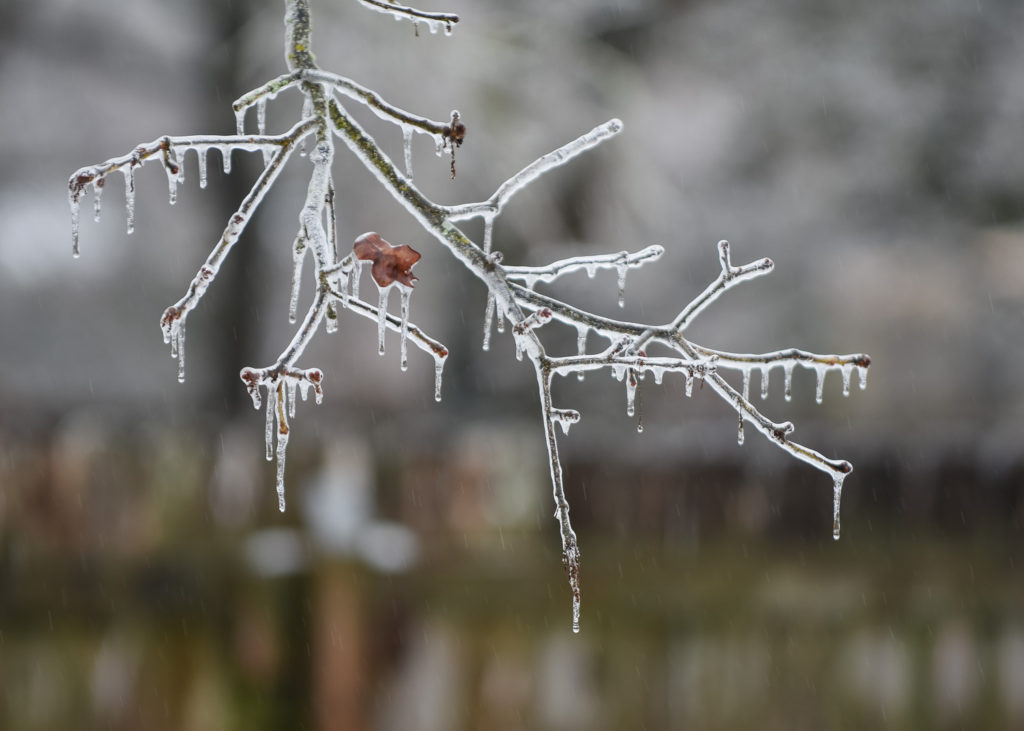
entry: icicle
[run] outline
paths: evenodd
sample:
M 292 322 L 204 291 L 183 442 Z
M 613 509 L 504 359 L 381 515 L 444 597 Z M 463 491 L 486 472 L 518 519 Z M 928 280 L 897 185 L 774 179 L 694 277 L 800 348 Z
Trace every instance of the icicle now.
M 488 351 L 490 347 L 491 334 L 496 304 L 495 303 L 495 298 L 492 292 L 488 291 L 487 300 L 485 307 L 484 334 L 482 350 Z
M 177 197 L 177 185 L 181 169 L 179 165 L 170 159 L 164 165 L 168 181 L 168 185 L 169 205 L 175 205 Z
M 401 286 L 399 288 L 401 299 L 401 313 L 400 317 L 401 321 L 400 334 L 400 367 L 402 371 L 408 370 L 408 359 L 407 348 L 410 302 L 411 295 L 413 291 L 411 287 Z
M 836 473 L 833 475 L 834 483 L 833 511 L 833 536 L 834 540 L 839 540 L 840 536 L 840 505 L 843 482 L 847 473 Z
M 687 398 L 692 397 L 694 381 L 694 377 L 692 373 L 688 372 L 685 378 L 685 394 Z
M 324 394 L 322 385 L 323 379 L 323 372 L 314 368 L 306 371 L 306 377 L 311 380 L 314 390 L 314 400 L 315 404 L 319 405 L 322 403 Z
M 744 368 L 742 372 L 743 383 L 742 384 L 742 395 L 744 400 L 749 402 L 750 396 L 751 368 Z M 738 413 L 737 444 L 743 445 L 745 440 L 743 411 L 741 409 Z
M 413 128 L 409 126 L 403 126 L 403 146 L 404 160 L 406 173 L 410 181 L 413 179 L 412 152 Z
M 635 405 L 637 385 L 638 383 L 634 370 L 628 370 L 626 377 L 626 389 L 627 403 L 626 412 L 627 416 L 632 417 L 635 415 L 636 409 Z
M 784 364 L 784 397 L 787 402 L 791 400 L 792 396 L 792 378 L 795 365 L 793 362 L 788 362 Z
M 517 336 L 513 338 L 515 345 L 515 356 L 517 361 L 522 361 L 523 355 L 523 344 L 521 338 Z
M 79 193 L 72 189 L 69 192 L 69 202 L 71 217 L 71 227 L 73 247 L 72 252 L 74 258 L 78 258 L 80 254 L 79 246 L 80 212 Z
M 496 324 L 496 330 L 498 334 L 503 334 L 505 330 L 505 322 L 504 313 L 502 312 L 496 307 L 496 315 L 497 319 Z
M 769 376 L 770 368 L 767 366 L 762 366 L 760 370 L 761 398 L 763 400 L 767 399 L 769 391 Z
M 842 383 L 842 394 L 844 397 L 848 397 L 850 393 L 850 386 L 853 366 L 850 364 L 846 364 L 841 367 Z
M 175 337 L 175 347 L 171 350 L 176 352 L 178 363 L 178 369 L 177 378 L 180 383 L 185 383 L 185 322 L 181 318 L 177 323 Z
M 236 132 L 238 136 L 244 135 L 245 118 L 247 110 L 247 106 L 235 111 L 236 128 Z
M 483 250 L 485 254 L 489 254 L 492 250 L 493 236 L 494 216 L 486 216 L 483 218 L 484 222 L 484 229 Z
M 578 634 L 580 629 L 580 617 L 581 591 L 579 579 L 580 565 L 580 557 L 578 548 L 575 541 L 575 535 L 571 533 L 571 528 L 568 528 L 572 538 L 572 543 L 568 545 L 563 537 L 563 565 L 569 575 L 570 588 L 572 595 L 572 630 L 574 634 Z M 563 520 L 559 519 L 560 525 Z
M 285 488 L 284 484 L 286 457 L 286 452 L 289 436 L 286 425 L 282 429 L 278 429 L 276 457 L 277 461 L 276 468 L 276 486 L 279 511 L 283 513 L 286 507 L 285 502 Z
M 387 304 L 388 295 L 390 290 L 390 284 L 388 287 L 379 287 L 378 322 L 378 351 L 379 355 L 385 355 L 385 336 L 386 326 Z
M 199 177 L 199 185 L 201 189 L 205 189 L 208 181 L 207 176 L 207 148 L 203 147 L 196 147 Z
M 256 105 L 257 109 L 257 129 L 259 135 L 265 135 L 266 131 L 266 97 L 263 97 L 258 100 Z
M 625 291 L 626 278 L 628 267 L 625 262 L 626 252 L 623 252 L 622 256 L 623 261 L 617 265 L 618 306 L 622 309 L 625 305 L 624 299 Z
M 588 326 L 577 326 L 577 350 L 579 356 L 584 356 L 586 352 L 587 339 L 589 330 Z M 585 377 L 584 371 L 580 370 L 577 374 L 577 378 L 579 381 L 583 381 Z
M 351 298 L 358 299 L 360 290 L 360 283 L 362 267 L 362 261 L 356 261 L 355 267 L 349 276 Z
M 102 202 L 102 194 L 105 183 L 104 178 L 99 178 L 94 181 L 94 199 L 93 203 L 94 221 L 100 223 Z
M 261 147 L 262 156 L 264 162 L 264 166 L 269 166 L 273 159 L 276 153 L 275 147 L 270 145 L 265 145 Z
M 219 148 L 222 157 L 224 174 L 227 175 L 231 173 L 232 165 L 232 161 L 231 157 L 232 153 L 232 148 L 228 146 L 223 146 Z
M 134 171 L 134 164 L 130 162 L 127 167 L 122 170 L 125 180 L 126 215 L 127 225 L 127 233 L 131 235 L 134 231 L 135 209 L 135 194 Z
M 266 456 L 267 461 L 272 461 L 274 458 L 274 452 L 273 447 L 274 441 L 274 424 L 275 412 L 277 405 L 277 392 L 276 387 L 272 382 L 266 385 L 267 391 L 265 434 Z
M 443 369 L 445 360 L 443 357 L 435 357 L 435 386 L 434 397 L 436 402 L 440 402 L 442 398 L 441 390 Z
M 293 419 L 295 418 L 296 410 L 296 397 L 297 382 L 293 379 L 288 378 L 285 382 L 287 408 L 288 416 Z
M 570 426 L 576 423 L 580 420 L 580 412 L 569 409 L 551 409 L 551 418 L 560 424 L 564 435 L 568 435 Z
M 816 365 L 814 369 L 816 374 L 816 384 L 815 399 L 817 404 L 821 404 L 823 401 L 823 393 L 825 378 L 828 370 L 826 366 Z
M 865 390 L 867 385 L 868 368 L 863 366 L 857 365 L 857 370 L 859 382 L 859 386 L 861 390 Z
M 289 312 L 288 316 L 289 322 L 294 324 L 297 320 L 298 306 L 301 285 L 302 267 L 307 246 L 301 234 L 296 237 L 293 247 L 293 267 L 289 305 Z

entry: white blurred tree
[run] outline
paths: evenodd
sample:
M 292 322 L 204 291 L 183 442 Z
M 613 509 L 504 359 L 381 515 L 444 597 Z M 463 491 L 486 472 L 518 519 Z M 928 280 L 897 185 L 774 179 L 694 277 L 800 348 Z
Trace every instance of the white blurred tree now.
M 574 272 L 615 271 L 621 307 L 628 270 L 659 260 L 663 247 L 564 259 L 542 267 L 505 265 L 500 251 L 492 250 L 492 227 L 511 198 L 539 177 L 618 134 L 623 124 L 615 118 L 527 165 L 480 202 L 446 206 L 432 202 L 413 181 L 411 144 L 417 133 L 433 139 L 439 155 L 448 151 L 455 176 L 455 152 L 466 136 L 466 125 L 455 110 L 447 121 L 435 121 L 404 111 L 351 79 L 319 69 L 312 54 L 310 0 L 285 0 L 287 73 L 240 97 L 234 104 L 237 121 L 236 135 L 163 136 L 124 155 L 74 172 L 69 182 L 74 254 L 78 256 L 79 210 L 82 197 L 91 185 L 97 219 L 106 177 L 119 172 L 125 179 L 128 233 L 134 229 L 135 170 L 153 159 L 166 170 L 171 204 L 184 177 L 184 153 L 195 152 L 200 187 L 205 187 L 208 151 L 217 150 L 228 173 L 233 151 L 260 152 L 265 166 L 180 300 L 163 312 L 162 332 L 178 361 L 178 380 L 185 380 L 186 319 L 202 298 L 254 212 L 293 154 L 310 146 L 308 158 L 312 168 L 292 248 L 294 264 L 289 316 L 298 330 L 273 364 L 260 368 L 246 367 L 239 373 L 257 409 L 265 403 L 267 459 L 276 460 L 279 507 L 283 511 L 286 452 L 298 396 L 323 398 L 323 371 L 299 368 L 298 361 L 321 327 L 333 333 L 344 311 L 373 319 L 378 325 L 378 351 L 384 355 L 386 330 L 399 332 L 401 368 L 406 368 L 409 342 L 435 360 L 435 399 L 441 400 L 441 376 L 449 350 L 410 321 L 410 300 L 416 278 L 410 271 L 421 255 L 407 245 L 393 246 L 375 231 L 357 238 L 350 253 L 340 251 L 332 168 L 337 138 L 376 178 L 379 183 L 487 289 L 483 349 L 488 350 L 493 328 L 501 334 L 507 321 L 519 360 L 525 356 L 535 369 L 563 559 L 572 591 L 572 626 L 578 632 L 580 605 L 580 552 L 570 520 L 558 450 L 558 427 L 565 435 L 580 413 L 553 405 L 553 378 L 607 369 L 625 388 L 627 415 L 635 416 L 637 383 L 649 373 L 659 385 L 666 373 L 681 375 L 687 397 L 696 381 L 707 384 L 738 416 L 738 440 L 743 443 L 745 421 L 785 452 L 832 476 L 834 537 L 839 538 L 839 509 L 843 481 L 853 466 L 792 441 L 793 423 L 772 421 L 754 406 L 749 392 L 753 372 L 759 372 L 762 399 L 768 395 L 770 370 L 782 370 L 786 400 L 791 398 L 792 373 L 799 366 L 816 372 L 819 403 L 826 374 L 833 369 L 841 374 L 844 395 L 848 395 L 854 370 L 863 389 L 870 359 L 864 354 L 824 355 L 793 349 L 756 354 L 726 352 L 698 345 L 685 335 L 690 323 L 729 288 L 772 271 L 770 258 L 739 266 L 732 264 L 728 242 L 718 242 L 719 276 L 665 324 L 627 322 L 597 315 L 535 290 Z M 399 169 L 347 111 L 341 102 L 363 104 L 384 121 L 398 126 L 404 143 L 404 167 Z M 364 6 L 436 32 L 451 33 L 459 18 L 451 13 L 428 12 L 382 0 L 359 0 Z M 277 135 L 266 132 L 266 104 L 287 89 L 303 95 L 303 115 L 290 129 Z M 578 348 L 573 354 L 550 354 L 541 334 L 554 323 L 576 330 Z M 313 258 L 313 300 L 300 322 L 298 308 L 303 261 L 308 251 Z M 472 242 L 455 224 L 472 219 L 484 221 L 483 241 Z M 379 292 L 375 303 L 360 297 L 360 277 L 366 267 Z M 246 133 L 245 120 L 249 108 L 256 107 L 257 133 Z M 391 290 L 399 292 L 399 315 L 387 312 Z M 738 374 L 738 388 L 726 381 L 725 372 Z

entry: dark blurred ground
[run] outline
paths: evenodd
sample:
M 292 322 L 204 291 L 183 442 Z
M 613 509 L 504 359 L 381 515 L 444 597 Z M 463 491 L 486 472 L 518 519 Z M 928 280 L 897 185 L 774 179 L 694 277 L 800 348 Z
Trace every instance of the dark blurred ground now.
M 189 382 L 179 386 L 155 322 L 178 296 L 258 169 L 237 154 L 232 177 L 214 172 L 201 194 L 192 176 L 169 209 L 161 171 L 140 172 L 137 234 L 124 237 L 121 190 L 111 185 L 99 225 L 83 215 L 81 260 L 69 257 L 66 175 L 163 134 L 233 130 L 230 101 L 283 69 L 279 2 L 0 2 L 0 594 L 0 729 L 675 729 L 1024 728 L 1024 453 L 1024 394 L 1019 377 L 1024 319 L 1023 7 L 1017 2 L 673 2 L 451 3 L 464 19 L 451 39 L 432 36 L 345 3 L 313 3 L 320 64 L 366 83 L 405 108 L 438 118 L 457 106 L 471 128 L 454 183 L 428 149 L 417 149 L 417 181 L 444 203 L 480 199 L 525 163 L 615 115 L 627 122 L 622 137 L 526 191 L 498 222 L 495 245 L 515 264 L 664 243 L 663 264 L 629 276 L 625 317 L 666 322 L 716 274 L 715 241 L 730 238 L 736 262 L 771 255 L 777 272 L 717 302 L 692 332 L 705 345 L 753 352 L 793 345 L 824 352 L 869 352 L 874 360 L 868 390 L 843 399 L 830 379 L 823 406 L 813 404 L 813 379 L 798 372 L 791 405 L 776 382 L 764 408 L 774 419 L 793 419 L 803 442 L 856 464 L 843 496 L 843 540 L 832 542 L 829 480 L 751 437 L 736 447 L 734 417 L 704 391 L 686 400 L 678 383 L 642 384 L 645 433 L 625 417 L 621 384 L 600 377 L 563 385 L 558 398 L 584 414 L 562 445 L 570 500 L 583 554 L 583 632 L 572 635 L 531 374 L 514 360 L 507 336 L 480 352 L 483 295 L 350 161 L 338 160 L 343 236 L 377 228 L 423 249 L 413 318 L 452 349 L 441 405 L 433 404 L 431 363 L 376 357 L 372 324 L 343 323 L 341 333 L 312 347 L 304 364 L 326 371 L 325 404 L 300 405 L 289 452 L 288 513 L 277 514 L 270 466 L 262 460 L 262 423 L 236 378 L 240 367 L 268 362 L 291 336 L 285 319 L 292 236 L 304 169 L 282 180 L 189 325 Z M 564 297 L 618 317 L 612 276 L 566 282 Z M 272 129 L 296 112 L 284 97 L 269 111 Z M 399 139 L 377 127 L 382 145 L 400 155 Z

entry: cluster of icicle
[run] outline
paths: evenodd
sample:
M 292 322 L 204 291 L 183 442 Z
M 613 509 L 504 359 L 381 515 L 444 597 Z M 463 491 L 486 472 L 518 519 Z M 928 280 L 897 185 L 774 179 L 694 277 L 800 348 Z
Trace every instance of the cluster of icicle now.
M 414 278 L 408 270 L 420 255 L 408 252 L 399 277 L 370 268 L 379 291 L 376 305 L 359 298 L 359 282 L 367 261 L 358 253 L 360 243 L 383 241 L 375 232 L 358 238 L 353 253 L 339 258 L 331 171 L 334 134 L 424 229 L 487 286 L 483 348 L 509 323 L 517 358 L 531 361 L 537 377 L 555 510 L 572 597 L 572 629 L 579 632 L 581 595 L 579 546 L 570 521 L 558 448 L 558 431 L 564 437 L 581 418 L 580 410 L 555 407 L 551 391 L 554 377 L 605 369 L 625 388 L 626 412 L 644 430 L 636 391 L 647 374 L 659 385 L 668 373 L 682 376 L 685 396 L 690 397 L 698 380 L 738 414 L 738 440 L 742 445 L 747 425 L 790 455 L 833 477 L 833 536 L 838 539 L 842 481 L 853 470 L 849 462 L 829 458 L 792 440 L 793 423 L 771 421 L 754 406 L 750 396 L 752 374 L 758 371 L 762 400 L 768 396 L 770 371 L 782 370 L 785 399 L 791 399 L 793 373 L 798 366 L 816 372 L 816 402 L 822 401 L 826 376 L 832 370 L 841 374 L 843 396 L 849 395 L 854 372 L 864 389 L 870 358 L 863 354 L 823 355 L 792 349 L 756 354 L 732 353 L 703 347 L 685 337 L 687 328 L 706 308 L 735 285 L 766 274 L 775 266 L 769 258 L 734 266 L 728 242 L 718 242 L 719 275 L 668 323 L 657 325 L 622 321 L 581 310 L 537 289 L 556 284 L 561 277 L 583 271 L 591 279 L 603 271 L 615 272 L 618 306 L 623 307 L 628 272 L 661 259 L 663 247 L 649 246 L 639 251 L 567 258 L 545 266 L 509 266 L 493 245 L 495 224 L 510 199 L 542 176 L 622 132 L 623 123 L 615 118 L 539 158 L 502 183 L 486 201 L 448 206 L 433 203 L 413 184 L 412 147 L 415 134 L 431 137 L 438 155 L 448 148 L 453 156 L 466 131 L 457 111 L 444 123 L 403 111 L 354 81 L 316 68 L 309 50 L 308 0 L 286 0 L 286 53 L 291 71 L 235 100 L 236 135 L 164 137 L 97 166 L 81 168 L 69 180 L 74 255 L 78 255 L 79 207 L 87 188 L 94 189 L 94 215 L 98 220 L 107 177 L 117 172 L 124 177 L 129 234 L 134 228 L 135 170 L 151 160 L 160 160 L 166 169 L 171 204 L 184 177 L 184 155 L 190 149 L 196 153 L 200 187 L 205 187 L 208 151 L 218 150 L 227 174 L 233 150 L 262 153 L 265 167 L 182 297 L 162 314 L 161 327 L 183 381 L 186 317 L 198 304 L 254 211 L 293 152 L 315 134 L 317 142 L 308 157 L 313 169 L 294 244 L 289 320 L 296 324 L 304 256 L 312 250 L 317 284 L 311 304 L 290 344 L 272 366 L 240 371 L 255 408 L 266 407 L 266 458 L 277 461 L 278 506 L 283 510 L 286 451 L 297 401 L 313 390 L 317 404 L 322 398 L 323 371 L 294 367 L 322 322 L 328 332 L 337 331 L 339 309 L 376 321 L 379 353 L 384 354 L 387 329 L 400 334 L 400 368 L 407 369 L 409 342 L 431 356 L 435 363 L 435 399 L 440 401 L 442 372 L 449 350 L 408 320 Z M 353 100 L 400 129 L 403 143 L 403 173 L 341 105 Z M 302 119 L 283 135 L 266 134 L 266 104 L 287 88 L 304 95 Z M 375 10 L 449 33 L 458 16 L 422 11 L 387 0 L 360 0 Z M 575 353 L 550 355 L 540 337 L 553 324 L 576 329 Z M 483 241 L 473 243 L 455 224 L 477 218 L 483 222 Z M 256 107 L 257 134 L 246 135 L 245 120 L 249 107 Z M 399 316 L 388 313 L 389 296 L 399 289 Z M 726 372 L 740 375 L 738 389 L 723 377 Z M 405 247 L 387 247 L 386 255 Z
M 296 412 L 297 393 L 305 401 L 311 388 L 314 392 L 316 404 L 321 404 L 323 397 L 323 372 L 315 368 L 303 370 L 298 369 L 278 372 L 248 367 L 242 370 L 240 375 L 247 388 L 255 409 L 259 409 L 263 401 L 260 388 L 266 391 L 266 421 L 265 432 L 266 460 L 276 462 L 276 487 L 280 512 L 285 510 L 285 476 L 286 454 L 290 431 L 289 419 L 294 419 Z

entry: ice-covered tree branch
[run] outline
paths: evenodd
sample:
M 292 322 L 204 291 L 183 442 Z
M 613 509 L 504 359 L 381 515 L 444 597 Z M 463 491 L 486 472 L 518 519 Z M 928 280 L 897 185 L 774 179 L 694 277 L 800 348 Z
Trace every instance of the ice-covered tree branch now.
M 126 180 L 129 233 L 134 221 L 134 170 L 152 158 L 163 161 L 173 202 L 175 186 L 184 180 L 184 152 L 195 150 L 201 187 L 205 184 L 207 150 L 219 149 L 227 172 L 233 150 L 261 152 L 265 166 L 180 300 L 167 309 L 160 321 L 163 334 L 178 359 L 179 379 L 184 379 L 185 322 L 206 292 L 258 205 L 296 149 L 311 140 L 309 182 L 298 212 L 297 233 L 291 245 L 293 262 L 289 320 L 297 325 L 292 337 L 272 365 L 242 368 L 240 376 L 257 409 L 265 405 L 267 459 L 276 461 L 276 485 L 280 509 L 285 509 L 286 452 L 298 400 L 313 390 L 317 403 L 323 398 L 323 370 L 298 366 L 306 349 L 322 328 L 333 333 L 345 312 L 377 321 L 379 353 L 384 356 L 387 331 L 400 335 L 399 367 L 406 369 L 409 342 L 435 360 L 435 398 L 440 401 L 442 370 L 450 351 L 411 321 L 411 299 L 416 278 L 411 270 L 422 255 L 408 245 L 392 245 L 378 232 L 363 233 L 342 256 L 337 234 L 337 207 L 332 176 L 337 140 L 431 236 L 485 286 L 483 348 L 487 350 L 494 332 L 510 334 L 517 358 L 531 362 L 536 377 L 555 511 L 572 597 L 573 629 L 578 631 L 581 601 L 580 549 L 570 518 L 558 442 L 581 417 L 581 410 L 554 405 L 554 378 L 605 370 L 625 388 L 625 413 L 640 419 L 636 389 L 648 373 L 657 385 L 668 376 L 682 379 L 685 396 L 691 396 L 695 382 L 705 383 L 738 418 L 738 440 L 743 443 L 745 423 L 787 453 L 832 477 L 834 534 L 838 538 L 841 488 L 852 467 L 791 440 L 793 423 L 772 421 L 755 407 L 749 393 L 753 372 L 759 373 L 762 399 L 768 395 L 770 370 L 782 370 L 785 399 L 791 398 L 793 370 L 798 366 L 816 371 L 816 399 L 821 402 L 826 373 L 838 370 L 847 396 L 854 371 L 863 389 L 870 359 L 864 354 L 823 355 L 792 348 L 760 354 L 731 353 L 700 345 L 686 337 L 687 328 L 704 310 L 734 286 L 769 273 L 774 266 L 770 258 L 734 266 L 727 241 L 718 242 L 719 274 L 703 291 L 679 306 L 678 315 L 665 324 L 623 321 L 590 312 L 537 287 L 555 288 L 565 277 L 584 272 L 590 277 L 613 272 L 618 304 L 623 306 L 628 272 L 660 261 L 665 248 L 653 244 L 636 251 L 573 257 L 538 266 L 509 265 L 494 247 L 495 225 L 513 196 L 542 176 L 619 134 L 624 124 L 615 118 L 528 164 L 498 186 L 488 198 L 474 203 L 439 205 L 426 196 L 414 183 L 411 148 L 415 133 L 430 135 L 439 151 L 454 151 L 466 137 L 466 126 L 456 111 L 444 123 L 405 111 L 352 80 L 318 69 L 312 49 L 309 0 L 285 0 L 285 50 L 288 72 L 240 97 L 235 103 L 237 134 L 224 136 L 162 137 L 121 157 L 77 171 L 69 181 L 74 251 L 78 253 L 78 212 L 83 194 L 92 186 L 97 217 L 106 176 L 119 171 Z M 400 169 L 342 105 L 351 102 L 364 105 L 402 134 L 405 165 Z M 302 119 L 280 136 L 266 134 L 266 106 L 287 89 L 303 95 Z M 360 0 L 366 7 L 449 32 L 458 17 L 376 0 Z M 313 298 L 302 319 L 298 317 L 299 289 L 306 255 L 313 256 Z M 569 353 L 551 353 L 547 332 L 568 327 L 576 332 L 576 349 Z M 456 224 L 478 218 L 484 222 L 482 242 L 472 241 Z M 377 303 L 360 298 L 360 283 L 365 269 L 377 290 Z M 247 110 L 255 106 L 257 135 L 245 134 Z M 389 313 L 389 297 L 399 291 L 399 315 Z M 740 380 L 737 387 L 726 380 L 727 373 Z

